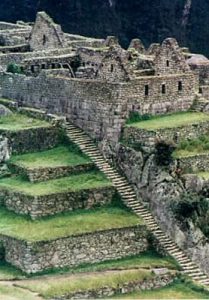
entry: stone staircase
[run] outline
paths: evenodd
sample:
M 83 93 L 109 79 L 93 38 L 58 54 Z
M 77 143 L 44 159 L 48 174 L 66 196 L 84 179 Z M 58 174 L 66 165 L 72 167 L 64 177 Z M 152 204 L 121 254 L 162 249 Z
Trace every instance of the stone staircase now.
M 204 98 L 203 97 L 198 95 L 196 100 L 192 107 L 192 111 L 198 112 L 202 112 L 206 106 L 207 105 L 209 104 L 209 101 Z
M 191 279 L 202 285 L 209 287 L 209 277 L 201 271 L 199 267 L 190 259 L 187 256 L 160 228 L 155 219 L 149 211 L 141 204 L 139 198 L 138 200 L 134 190 L 125 178 L 120 175 L 104 158 L 97 147 L 92 141 L 90 137 L 81 130 L 68 122 L 66 122 L 66 130 L 68 138 L 73 142 L 78 145 L 81 150 L 88 155 L 101 171 L 110 179 L 117 190 L 126 206 L 132 209 L 132 211 L 142 218 L 146 224 L 160 244 L 168 254 L 175 258 L 175 259 L 179 264 L 182 268 L 184 274 L 188 275 Z

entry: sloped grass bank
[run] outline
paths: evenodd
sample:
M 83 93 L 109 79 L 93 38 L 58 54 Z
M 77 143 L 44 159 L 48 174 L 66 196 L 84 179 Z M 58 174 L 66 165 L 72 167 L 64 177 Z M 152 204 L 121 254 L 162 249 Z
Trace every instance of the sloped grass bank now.
M 41 219 L 42 220 L 33 221 L 28 217 L 20 216 L 8 211 L 1 207 L 0 210 L 0 233 L 15 238 L 33 242 L 38 241 L 50 240 L 58 238 L 105 230 L 140 225 L 144 222 L 134 214 L 119 208 L 113 207 L 92 210 L 88 211 L 80 210 L 75 212 L 67 213 Z
M 185 283 L 179 280 L 176 280 L 175 282 L 165 287 L 159 289 L 147 291 L 143 291 L 122 295 L 118 295 L 111 298 L 120 299 L 154 299 L 152 300 L 161 299 L 168 299 L 166 300 L 173 299 L 209 299 L 209 292 L 205 291 L 197 286 L 191 283 Z
M 13 113 L 13 114 L 6 116 L 1 117 L 0 120 L 0 130 L 12 131 L 16 131 L 20 130 L 27 129 L 42 127 L 51 127 L 51 124 L 43 120 L 41 120 L 29 117 L 25 115 L 16 113 Z
M 156 130 L 166 128 L 174 128 L 192 124 L 194 124 L 202 122 L 209 121 L 209 115 L 204 113 L 194 112 L 184 112 L 186 113 L 181 112 L 183 113 L 178 113 L 162 116 L 151 117 L 150 119 L 144 121 L 134 122 L 125 126 L 129 126 L 134 127 L 141 129 L 148 130 Z
M 70 191 L 79 191 L 79 190 L 95 188 L 100 187 L 107 187 L 112 185 L 110 181 L 106 178 L 104 174 L 98 171 L 90 171 L 85 173 L 64 177 L 59 179 L 49 180 L 45 182 L 36 183 L 32 183 L 24 180 L 23 178 L 16 176 L 0 179 L 0 189 L 7 189 L 29 195 L 34 196 L 50 195 L 51 194 L 62 193 Z
M 81 152 L 75 151 L 75 148 L 70 145 L 68 146 L 61 145 L 57 147 L 46 151 L 45 151 L 20 155 L 12 156 L 9 162 L 12 164 L 16 164 L 22 167 L 31 168 L 31 169 L 36 168 L 54 167 L 67 166 L 74 166 L 84 164 L 91 162 L 91 160 Z

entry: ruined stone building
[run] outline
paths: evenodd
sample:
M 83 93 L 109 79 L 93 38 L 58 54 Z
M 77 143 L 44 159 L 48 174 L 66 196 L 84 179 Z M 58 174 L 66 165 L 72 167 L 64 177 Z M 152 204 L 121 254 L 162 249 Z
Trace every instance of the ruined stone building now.
M 0 87 L 1 101 L 9 101 L 9 107 L 32 114 L 39 114 L 52 120 L 54 115 L 66 118 L 69 127 L 67 133 L 72 130 L 72 140 L 83 142 L 81 149 L 95 155 L 93 161 L 99 169 L 107 172 L 116 187 L 124 197 L 135 197 L 132 203 L 137 200 L 150 209 L 169 237 L 209 274 L 209 241 L 191 226 L 190 231 L 185 231 L 170 212 L 168 205 L 173 200 L 196 187 L 197 180 L 180 179 L 176 172 L 176 165 L 160 167 L 156 162 L 156 141 L 160 136 L 177 143 L 179 139 L 196 138 L 209 132 L 209 121 L 204 113 L 204 122 L 181 127 L 172 129 L 146 130 L 130 127 L 126 123 L 130 116 L 141 116 L 163 115 L 194 110 L 201 112 L 209 112 L 209 60 L 202 55 L 190 53 L 189 49 L 180 47 L 175 39 L 167 38 L 160 44 L 151 44 L 147 50 L 140 39 L 133 39 L 127 50 L 121 47 L 117 38 L 113 36 L 101 39 L 87 37 L 66 33 L 44 12 L 39 12 L 34 23 L 19 22 L 15 24 L 0 22 Z M 69 241 L 57 248 L 56 241 L 52 248 L 48 243 L 43 248 L 41 242 L 36 250 L 29 244 L 18 247 L 14 238 L 12 246 L 6 242 L 7 255 L 12 263 L 28 273 L 38 272 L 49 268 L 69 266 L 71 262 L 71 256 L 64 257 L 71 242 Z M 84 203 L 81 196 L 74 207 L 67 197 L 52 196 L 46 197 L 46 201 L 39 197 L 33 197 L 34 204 L 25 198 L 18 202 L 18 197 L 7 195 L 4 201 L 7 208 L 17 213 L 26 214 L 36 218 L 71 210 L 77 207 L 84 209 L 91 207 L 91 203 Z M 56 134 L 48 127 L 35 133 L 33 143 L 27 143 L 26 151 L 40 151 L 52 144 L 56 145 Z M 123 242 L 130 244 L 123 233 L 119 234 L 121 256 L 117 256 L 117 239 L 109 239 L 111 253 L 108 259 L 126 256 Z M 108 256 L 107 246 L 102 238 L 98 243 L 95 236 L 97 245 L 92 254 L 93 261 L 104 261 Z M 51 179 L 55 174 L 50 170 L 40 171 L 29 169 L 28 177 L 34 181 L 41 179 Z M 78 262 L 76 255 L 75 264 L 91 262 L 85 247 L 79 246 L 82 240 L 78 240 Z M 26 135 L 21 133 L 20 138 L 12 141 L 17 149 L 24 140 L 30 139 L 30 134 Z M 95 202 L 107 203 L 111 194 L 106 192 Z M 26 262 L 21 254 L 18 263 L 15 254 L 16 247 L 28 258 Z M 143 212 L 143 217 L 155 222 L 149 211 Z M 104 245 L 104 250 L 98 259 L 97 255 L 100 244 Z M 192 159 L 188 162 L 189 166 L 202 164 Z M 201 274 L 202 283 L 209 284 L 209 280 Z M 115 169 L 125 175 L 122 179 L 115 173 Z M 94 144 L 89 146 L 92 140 L 97 142 L 99 151 Z M 209 158 L 201 160 L 206 163 L 209 170 Z M 134 245 L 138 243 L 134 235 L 131 239 Z M 140 245 L 140 252 L 149 246 L 143 247 L 143 240 Z M 205 183 L 201 182 L 197 189 L 201 190 Z M 169 240 L 168 247 L 176 247 Z M 67 171 L 61 168 L 61 173 L 65 175 Z M 110 167 L 111 163 L 116 167 L 113 171 Z M 104 155 L 107 161 L 102 161 Z M 129 183 L 124 183 L 127 178 Z M 80 253 L 80 247 L 84 253 Z
M 21 68 L 23 75 L 19 75 L 6 73 L 1 79 L 3 83 L 2 95 L 6 97 L 15 98 L 26 105 L 30 105 L 45 108 L 52 112 L 62 113 L 75 120 L 76 124 L 85 129 L 95 137 L 100 139 L 113 136 L 117 138 L 124 120 L 132 110 L 142 113 L 161 114 L 189 109 L 197 95 L 200 91 L 207 98 L 208 59 L 204 58 L 189 53 L 188 49 L 180 48 L 175 39 L 168 38 L 161 44 L 152 44 L 147 51 L 139 39 L 132 40 L 127 50 L 122 49 L 116 37 L 108 37 L 104 40 L 64 33 L 59 25 L 55 24 L 51 18 L 44 12 L 39 12 L 34 24 L 20 22 L 16 24 L 0 23 L 0 64 L 2 72 L 6 71 L 9 64 L 18 64 Z

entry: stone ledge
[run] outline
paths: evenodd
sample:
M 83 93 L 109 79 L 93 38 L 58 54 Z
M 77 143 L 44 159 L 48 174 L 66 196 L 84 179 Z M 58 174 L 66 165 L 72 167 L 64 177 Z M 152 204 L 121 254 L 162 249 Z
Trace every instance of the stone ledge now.
M 200 154 L 183 157 L 176 158 L 176 160 L 178 160 L 180 167 L 181 168 L 185 171 L 190 171 L 194 172 L 199 171 L 208 171 L 209 169 L 209 153 L 207 154 Z
M 115 296 L 121 294 L 125 294 L 134 292 L 138 291 L 138 292 L 146 290 L 151 290 L 161 288 L 166 286 L 170 284 L 177 278 L 177 274 L 167 273 L 168 274 L 157 276 L 153 278 L 135 281 L 133 281 L 127 282 L 116 287 L 117 288 L 105 286 L 101 288 L 93 290 L 80 291 L 74 292 L 60 296 L 53 297 L 53 300 L 79 299 L 97 299 L 99 298 Z
M 115 259 L 119 259 L 128 256 L 136 255 L 145 251 L 149 248 L 149 243 L 148 241 L 149 233 L 144 225 L 139 225 L 137 226 L 127 227 L 116 229 L 105 230 L 96 232 L 83 234 L 75 236 L 66 237 L 54 240 L 35 242 L 29 242 L 3 235 L 0 236 L 6 254 L 5 257 L 6 261 L 18 268 L 27 273 L 35 273 L 54 268 L 74 267 L 86 263 L 95 263 Z
M 25 177 L 31 182 L 37 182 L 46 181 L 51 179 L 55 179 L 80 173 L 83 172 L 89 171 L 95 168 L 94 164 L 90 162 L 89 163 L 72 166 L 49 167 L 35 168 L 30 168 L 24 167 L 14 163 L 9 164 L 10 167 L 15 170 L 15 173 L 20 174 L 20 175 Z
M 7 137 L 12 150 L 12 154 L 21 154 L 31 152 L 36 152 L 46 150 L 53 148 L 57 145 L 59 144 L 60 135 L 60 131 L 58 127 L 55 127 L 50 125 L 47 127 L 43 127 L 33 128 L 15 131 L 1 130 L 0 129 L 0 134 Z
M 12 191 L 8 189 L 2 188 L 0 192 L 0 197 L 5 206 L 10 210 L 18 214 L 25 215 L 29 215 L 33 219 L 41 218 L 41 217 L 58 214 L 58 213 L 70 211 L 78 209 L 88 209 L 92 208 L 96 206 L 102 206 L 108 204 L 110 204 L 112 200 L 115 193 L 115 188 L 110 186 L 105 187 L 90 189 L 84 189 L 76 192 L 71 191 L 63 193 L 51 194 L 47 195 L 35 196 L 24 194 L 20 192 Z
M 152 146 L 155 141 L 155 140 L 160 139 L 168 141 L 173 141 L 178 143 L 181 140 L 186 140 L 195 139 L 199 137 L 201 135 L 208 134 L 209 130 L 209 121 L 205 121 L 203 122 L 197 123 L 179 127 L 171 128 L 166 128 L 154 130 L 147 130 L 139 128 L 137 128 L 129 126 L 124 128 L 123 136 L 123 140 L 128 144 L 132 144 L 139 143 L 139 142 L 143 145 L 147 146 L 150 145 Z

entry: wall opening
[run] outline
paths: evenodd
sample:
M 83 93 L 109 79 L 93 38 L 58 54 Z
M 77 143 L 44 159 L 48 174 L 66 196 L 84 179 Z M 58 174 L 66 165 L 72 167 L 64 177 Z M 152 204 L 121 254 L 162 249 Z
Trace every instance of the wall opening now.
M 111 74 L 114 70 L 114 66 L 115 65 L 111 64 Z
M 46 69 L 46 65 L 44 64 L 42 64 L 41 67 L 41 69 Z
M 182 81 L 179 81 L 178 84 L 178 91 L 182 91 L 183 89 Z
M 168 59 L 166 62 L 166 66 L 169 67 L 170 65 L 170 61 Z
M 44 33 L 43 38 L 43 43 L 42 41 L 43 47 L 46 43 L 46 39 L 47 41 L 46 36 Z
M 164 83 L 162 86 L 162 94 L 166 94 L 166 87 Z
M 35 71 L 35 69 L 34 65 L 31 65 L 31 72 L 34 73 Z
M 149 94 L 149 85 L 145 85 L 145 96 L 148 96 Z

